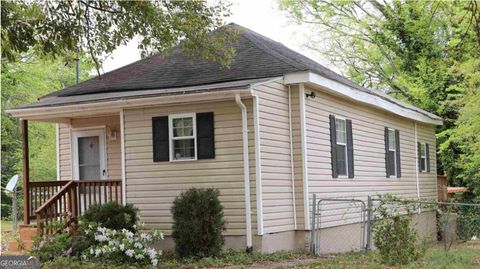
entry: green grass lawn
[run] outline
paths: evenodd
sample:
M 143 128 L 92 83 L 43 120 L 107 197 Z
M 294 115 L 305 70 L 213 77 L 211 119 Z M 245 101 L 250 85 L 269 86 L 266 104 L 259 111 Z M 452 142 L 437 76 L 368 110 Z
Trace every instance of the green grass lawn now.
M 392 267 L 382 265 L 379 260 L 376 252 L 343 254 L 327 258 L 320 258 L 304 253 L 284 252 L 280 252 L 272 254 L 262 254 L 256 253 L 249 255 L 242 252 L 236 252 L 228 253 L 216 258 L 206 258 L 196 261 L 187 259 L 181 260 L 177 260 L 172 257 L 167 255 L 163 261 L 160 261 L 159 268 L 253 268 L 261 268 L 265 269 L 270 268 L 315 268 L 344 269 L 369 268 L 420 269 L 440 268 L 451 269 L 457 269 L 464 268 L 468 269 L 480 268 L 480 241 L 472 243 L 465 243 L 454 245 L 449 251 L 445 251 L 441 245 L 434 245 L 428 249 L 424 258 L 417 262 L 408 265 Z M 61 258 L 46 263 L 41 267 L 46 268 L 67 268 L 71 269 L 82 268 L 101 269 L 112 268 L 116 269 L 125 268 L 133 268 L 125 265 L 114 265 L 110 263 L 92 262 L 79 261 L 69 258 Z

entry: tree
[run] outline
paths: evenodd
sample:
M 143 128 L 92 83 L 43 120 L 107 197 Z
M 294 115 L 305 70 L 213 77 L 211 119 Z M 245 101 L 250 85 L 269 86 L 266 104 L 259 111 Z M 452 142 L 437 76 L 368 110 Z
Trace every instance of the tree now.
M 218 62 L 227 67 L 235 51 L 227 44 L 234 41 L 236 36 L 233 31 L 224 29 L 224 35 L 212 35 L 208 33 L 222 24 L 223 17 L 229 15 L 228 7 L 222 1 L 210 6 L 206 1 L 172 1 L 168 0 L 160 1 L 92 1 L 88 0 L 66 1 L 3 1 L 1 6 L 2 40 L 2 58 L 11 61 L 17 60 L 21 54 L 30 51 L 42 56 L 62 56 L 67 62 L 77 57 L 78 52 L 88 52 L 95 64 L 98 72 L 102 62 L 101 57 L 112 52 L 120 45 L 125 44 L 135 36 L 140 37 L 139 48 L 144 56 L 154 52 L 163 51 L 171 48 L 182 40 L 182 48 L 191 55 Z
M 464 141 L 463 145 L 458 145 L 458 139 L 449 139 L 452 134 L 462 135 L 460 129 L 454 131 L 466 122 L 457 120 L 460 110 L 468 99 L 463 97 L 468 92 L 469 96 L 478 95 L 480 62 L 476 59 L 480 59 L 480 8 L 477 1 L 399 1 L 356 0 L 352 1 L 310 1 L 280 0 L 281 7 L 298 23 L 308 27 L 313 32 L 306 46 L 318 52 L 351 79 L 364 86 L 382 91 L 434 113 L 444 118 L 444 126 L 437 128 L 439 150 L 439 172 L 446 171 L 449 178 L 458 178 L 467 171 L 472 163 L 464 164 L 465 159 L 460 158 L 473 140 Z M 480 166 L 476 166 L 477 172 Z
M 1 103 L 2 107 L 1 114 L 1 183 L 4 187 L 10 178 L 17 173 L 21 176 L 22 168 L 22 148 L 18 120 L 5 113 L 9 109 L 34 102 L 38 97 L 73 84 L 76 79 L 75 67 L 63 64 L 63 58 L 55 61 L 45 60 L 33 55 L 25 55 L 21 60 L 11 63 L 2 63 L 1 70 Z M 50 123 L 30 122 L 29 127 L 30 163 L 30 174 L 33 181 L 52 180 L 56 179 L 56 164 L 55 125 Z M 82 74 L 81 79 L 87 79 L 93 67 L 92 61 L 81 61 Z M 11 201 L 2 188 L 2 210 L 8 211 Z

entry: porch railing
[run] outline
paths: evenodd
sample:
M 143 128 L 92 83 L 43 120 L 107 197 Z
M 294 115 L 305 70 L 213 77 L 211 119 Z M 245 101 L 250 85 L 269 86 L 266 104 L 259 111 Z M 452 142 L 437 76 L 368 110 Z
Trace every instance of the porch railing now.
M 35 217 L 40 234 L 52 234 L 63 228 L 67 227 L 71 224 L 92 205 L 97 204 L 103 204 L 108 202 L 115 201 L 122 203 L 122 189 L 121 180 L 85 180 L 75 181 L 56 181 L 59 183 L 47 182 L 35 182 L 40 184 L 34 185 L 33 190 L 29 191 L 31 207 L 36 209 L 30 218 Z M 40 201 L 43 203 L 37 206 Z

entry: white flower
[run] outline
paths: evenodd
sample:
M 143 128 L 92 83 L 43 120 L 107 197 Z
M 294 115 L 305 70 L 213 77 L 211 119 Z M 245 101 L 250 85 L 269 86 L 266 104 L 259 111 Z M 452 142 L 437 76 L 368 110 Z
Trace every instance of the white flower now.
M 132 227 L 136 230 L 137 229 L 137 225 L 134 224 Z
M 473 241 L 477 241 L 478 239 L 478 237 L 474 235 L 471 239 Z
M 143 247 L 143 245 L 141 243 L 137 242 L 135 244 L 134 242 L 134 247 L 137 248 L 142 249 Z
M 125 251 L 125 254 L 129 257 L 133 257 L 134 253 L 134 251 L 130 249 L 129 249 Z
M 157 253 L 155 250 L 156 249 L 151 248 L 146 251 L 146 252 L 150 258 L 150 259 L 154 259 L 156 257 Z
M 90 250 L 90 254 L 93 255 L 95 251 L 94 250 L 92 247 Z
M 158 259 L 152 259 L 151 262 L 154 267 L 156 267 L 158 263 Z
M 161 232 L 160 235 L 160 237 L 163 241 L 164 239 L 164 233 Z
M 144 255 L 140 254 L 136 254 L 138 255 L 135 255 L 135 259 L 139 260 L 144 258 Z
M 95 235 L 95 240 L 99 242 L 103 242 L 108 241 L 108 237 L 107 236 L 98 234 L 99 235 Z
M 95 257 L 97 257 L 102 253 L 101 249 L 96 249 L 95 252 Z
M 82 255 L 81 258 L 81 259 L 86 260 L 87 259 L 86 255 Z
M 125 246 L 124 244 L 120 244 L 119 247 L 119 248 L 122 252 L 123 250 L 124 252 Z

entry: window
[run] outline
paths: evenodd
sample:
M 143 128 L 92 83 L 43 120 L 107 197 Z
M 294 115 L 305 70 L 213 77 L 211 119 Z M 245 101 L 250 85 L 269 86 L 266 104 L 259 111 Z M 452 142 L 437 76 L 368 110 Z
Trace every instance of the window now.
M 169 118 L 169 128 L 170 132 L 169 136 L 170 148 L 170 161 L 187 160 L 196 160 L 196 128 L 195 113 L 190 114 L 170 115 Z
M 201 113 L 192 113 L 153 117 L 152 120 L 152 140 L 153 162 L 159 162 L 190 160 L 215 159 L 215 149 L 214 112 L 203 112 Z
M 348 119 L 337 118 L 333 115 L 329 115 L 330 129 L 331 155 L 332 177 L 336 178 L 339 176 L 348 176 L 348 178 L 354 178 L 354 157 L 353 142 L 352 125 L 352 121 Z
M 388 167 L 388 175 L 392 175 L 395 176 L 396 172 L 396 143 L 395 130 L 393 129 L 388 128 L 388 150 L 387 155 Z
M 386 173 L 386 177 L 395 176 L 400 179 L 401 173 L 400 150 L 400 135 L 399 130 L 393 129 L 394 128 L 385 127 L 385 157 Z
M 336 134 L 336 154 L 337 160 L 336 158 L 337 175 L 344 176 L 348 174 L 347 161 L 348 163 L 347 156 L 347 139 L 346 120 L 335 118 Z
M 420 149 L 419 147 L 420 153 L 420 171 L 422 172 L 426 172 L 427 170 L 427 149 L 426 143 L 420 143 Z

